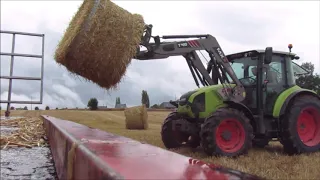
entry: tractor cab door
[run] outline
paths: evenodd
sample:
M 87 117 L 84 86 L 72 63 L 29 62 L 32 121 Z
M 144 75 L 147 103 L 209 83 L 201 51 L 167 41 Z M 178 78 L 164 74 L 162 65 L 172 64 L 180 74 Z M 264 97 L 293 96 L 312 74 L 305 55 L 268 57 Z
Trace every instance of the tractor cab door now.
M 247 93 L 246 93 L 247 95 L 245 101 L 246 106 L 255 114 L 257 113 L 257 94 L 256 96 L 257 90 L 257 75 L 258 71 L 257 66 L 252 64 L 247 66 L 244 71 L 245 77 L 246 77 L 251 80 L 252 83 L 248 85 L 244 85 L 245 88 Z
M 241 102 L 245 105 L 251 110 L 254 114 L 257 113 L 257 76 L 257 67 L 258 57 L 240 57 L 242 58 L 233 59 L 233 62 L 231 63 L 230 64 L 238 79 L 239 79 L 246 91 L 246 98 Z M 228 77 L 230 82 L 232 82 L 232 79 L 227 74 L 227 78 Z
M 242 58 L 236 59 L 231 65 L 237 77 L 240 81 L 244 87 L 246 91 L 246 97 L 242 103 L 246 105 L 253 113 L 255 113 L 257 108 L 256 97 L 256 85 L 257 63 L 257 59 L 256 59 L 249 57 L 244 57 Z M 230 81 L 231 81 L 231 78 L 227 75 Z
M 273 111 L 273 108 L 278 96 L 287 88 L 287 83 L 285 80 L 286 77 L 285 72 L 287 72 L 285 62 L 286 64 L 286 58 L 284 55 L 280 55 L 274 54 L 272 60 L 273 61 L 269 64 L 265 64 L 265 71 L 263 74 L 263 79 L 265 84 L 263 100 L 264 102 L 264 111 L 266 115 L 272 115 Z

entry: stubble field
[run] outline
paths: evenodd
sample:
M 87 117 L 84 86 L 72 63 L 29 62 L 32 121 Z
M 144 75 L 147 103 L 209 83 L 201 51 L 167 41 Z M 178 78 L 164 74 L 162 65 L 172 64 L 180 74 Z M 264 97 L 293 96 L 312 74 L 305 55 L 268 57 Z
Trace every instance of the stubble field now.
M 320 179 L 320 152 L 308 155 L 288 156 L 283 154 L 281 144 L 277 142 L 272 142 L 266 149 L 252 149 L 247 156 L 242 156 L 234 159 L 222 157 L 207 157 L 201 150 L 201 148 L 194 150 L 186 148 L 178 149 L 173 151 L 184 155 L 203 160 L 207 162 L 218 164 L 245 172 L 253 174 L 270 179 Z M 161 139 L 160 132 L 161 124 L 169 112 L 148 112 L 149 130 L 129 130 L 125 129 L 125 119 L 123 111 L 95 111 L 50 110 L 48 111 L 11 111 L 11 116 L 34 116 L 47 115 L 76 122 L 90 127 L 99 129 L 123 136 L 129 137 L 133 139 L 151 144 L 159 147 L 164 148 Z M 1 116 L 4 116 L 4 111 L 1 111 Z

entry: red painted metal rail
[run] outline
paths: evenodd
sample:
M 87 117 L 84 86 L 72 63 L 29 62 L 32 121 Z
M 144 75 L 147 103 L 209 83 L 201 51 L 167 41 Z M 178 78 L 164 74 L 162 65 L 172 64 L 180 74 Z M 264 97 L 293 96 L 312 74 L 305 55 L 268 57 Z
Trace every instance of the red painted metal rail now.
M 124 137 L 116 135 L 69 121 L 63 120 L 48 116 L 43 116 L 44 123 L 57 173 L 59 179 L 82 179 L 86 180 L 93 179 L 182 179 L 216 179 L 220 180 L 237 179 L 257 180 L 261 178 L 251 175 L 212 164 L 207 164 L 201 161 L 194 159 L 169 151 L 147 144 Z

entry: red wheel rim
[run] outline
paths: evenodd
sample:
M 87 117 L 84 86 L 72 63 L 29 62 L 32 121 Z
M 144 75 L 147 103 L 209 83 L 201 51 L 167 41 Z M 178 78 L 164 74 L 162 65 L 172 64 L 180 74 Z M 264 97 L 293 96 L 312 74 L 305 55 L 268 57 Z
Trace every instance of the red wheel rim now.
M 233 119 L 229 118 L 231 119 L 226 119 L 222 121 L 219 125 L 216 130 L 216 143 L 219 148 L 224 151 L 229 153 L 233 153 L 241 149 L 245 141 L 246 136 L 244 128 L 240 122 L 236 119 Z
M 320 112 L 318 112 L 316 108 L 312 107 L 306 107 L 308 108 L 304 108 L 300 113 L 297 123 L 297 130 L 300 140 L 307 146 L 314 146 L 320 144 Z

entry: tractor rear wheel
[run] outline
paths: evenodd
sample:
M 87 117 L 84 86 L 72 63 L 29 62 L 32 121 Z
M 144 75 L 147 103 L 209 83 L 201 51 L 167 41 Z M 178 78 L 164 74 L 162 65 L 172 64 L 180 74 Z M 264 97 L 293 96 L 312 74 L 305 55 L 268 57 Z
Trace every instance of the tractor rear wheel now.
M 188 141 L 189 135 L 186 134 L 176 129 L 177 130 L 173 130 L 173 121 L 180 119 L 177 113 L 178 112 L 173 112 L 169 114 L 165 120 L 162 126 L 161 133 L 162 140 L 166 148 L 170 149 L 173 148 L 178 148 L 182 146 L 183 144 L 184 143 Z
M 295 98 L 293 103 L 286 112 L 281 122 L 282 126 L 281 138 L 281 142 L 284 148 L 284 151 L 289 154 L 295 154 L 315 152 L 320 150 L 320 100 L 314 96 L 306 95 Z
M 220 108 L 210 116 L 206 119 L 201 129 L 201 134 L 200 132 L 201 140 L 201 144 L 206 154 L 210 155 L 235 157 L 243 154 L 247 154 L 249 149 L 252 147 L 253 129 L 248 118 L 240 111 L 235 109 L 227 108 Z

